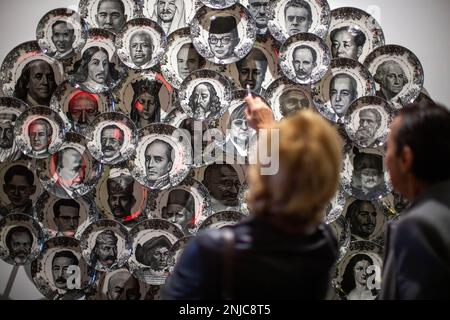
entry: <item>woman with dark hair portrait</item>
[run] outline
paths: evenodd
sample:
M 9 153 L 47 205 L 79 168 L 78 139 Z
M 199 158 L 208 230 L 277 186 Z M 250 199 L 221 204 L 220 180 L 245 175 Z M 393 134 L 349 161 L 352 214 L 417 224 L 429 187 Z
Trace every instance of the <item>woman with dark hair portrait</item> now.
M 74 69 L 70 77 L 73 83 L 79 84 L 82 90 L 94 93 L 107 91 L 113 87 L 119 76 L 114 64 L 109 61 L 109 54 L 105 48 L 97 46 L 92 46 L 85 50 L 81 59 L 75 63 Z
M 48 107 L 52 95 L 57 86 L 56 83 L 53 69 L 49 63 L 40 59 L 29 61 L 22 70 L 21 74 L 16 83 L 13 96 L 25 102 L 30 106 L 43 105 Z
M 367 269 L 369 266 L 374 265 L 373 259 L 366 254 L 356 254 L 351 258 L 346 267 L 341 285 L 341 298 L 345 300 L 375 300 L 379 292 L 376 288 L 370 289 L 368 286 L 368 277 L 372 275 L 367 273 Z
M 132 83 L 132 87 L 134 92 L 131 105 L 130 118 L 135 123 L 138 128 L 142 128 L 148 125 L 156 122 L 160 122 L 160 112 L 161 108 L 159 99 L 158 94 L 161 87 L 161 84 L 154 81 L 146 80 L 140 80 Z

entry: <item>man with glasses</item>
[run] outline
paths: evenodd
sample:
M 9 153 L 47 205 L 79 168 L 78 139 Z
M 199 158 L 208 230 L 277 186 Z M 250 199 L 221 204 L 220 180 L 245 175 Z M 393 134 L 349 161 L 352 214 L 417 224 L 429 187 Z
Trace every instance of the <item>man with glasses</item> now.
M 36 187 L 34 184 L 34 175 L 28 168 L 22 165 L 14 165 L 7 170 L 4 176 L 4 180 L 3 189 L 11 203 L 0 209 L 0 217 L 10 214 L 14 214 L 18 213 L 32 215 L 33 211 L 31 196 L 36 192 Z
M 218 59 L 223 60 L 235 57 L 234 50 L 240 41 L 237 29 L 237 24 L 235 18 L 231 16 L 219 16 L 211 21 L 210 29 L 210 33 L 208 38 L 208 42 L 211 50 L 214 56 Z
M 76 201 L 72 199 L 60 199 L 53 204 L 54 221 L 57 228 L 58 234 L 65 236 L 72 237 L 74 236 L 79 225 L 79 221 L 80 217 L 79 212 L 80 208 L 80 204 Z

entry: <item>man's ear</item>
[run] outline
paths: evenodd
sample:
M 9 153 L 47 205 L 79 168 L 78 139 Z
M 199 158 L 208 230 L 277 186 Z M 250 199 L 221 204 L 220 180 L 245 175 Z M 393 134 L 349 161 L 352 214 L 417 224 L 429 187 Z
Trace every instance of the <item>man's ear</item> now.
M 414 155 L 412 150 L 409 146 L 405 145 L 402 149 L 400 155 L 400 169 L 402 173 L 408 173 L 412 171 L 412 167 L 414 162 Z

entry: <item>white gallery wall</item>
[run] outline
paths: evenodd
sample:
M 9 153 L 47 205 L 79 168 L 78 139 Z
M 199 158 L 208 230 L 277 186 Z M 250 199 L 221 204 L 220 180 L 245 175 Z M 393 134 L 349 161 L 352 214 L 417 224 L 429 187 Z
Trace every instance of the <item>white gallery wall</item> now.
M 344 6 L 356 7 L 367 11 L 377 18 L 384 31 L 387 44 L 395 44 L 403 46 L 415 53 L 422 63 L 425 73 L 425 88 L 433 99 L 450 107 L 450 0 L 328 0 L 331 9 Z M 47 12 L 56 8 L 67 7 L 77 9 L 78 1 L 72 0 L 0 0 L 0 61 L 2 61 L 11 49 L 23 42 L 35 39 L 35 29 L 40 18 Z M 20 267 L 15 278 L 11 274 L 13 267 L 0 260 L 0 298 L 21 299 L 43 299 L 42 295 L 37 291 L 24 268 Z

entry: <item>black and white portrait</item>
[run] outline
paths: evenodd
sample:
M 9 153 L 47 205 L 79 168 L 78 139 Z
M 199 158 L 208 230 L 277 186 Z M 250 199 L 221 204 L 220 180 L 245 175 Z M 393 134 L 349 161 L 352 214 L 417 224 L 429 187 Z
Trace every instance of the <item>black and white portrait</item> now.
M 388 192 L 384 175 L 383 166 L 383 159 L 381 155 L 373 153 L 368 153 L 360 152 L 355 149 L 355 153 L 353 159 L 353 171 L 351 183 L 351 194 L 359 199 L 364 199 L 368 200 L 377 198 L 378 196 L 386 194 Z
M 267 70 L 268 64 L 267 58 L 261 50 L 254 48 L 247 56 L 235 63 L 239 73 L 239 78 L 240 84 L 242 88 L 247 88 L 248 85 L 252 91 L 260 95 L 262 90 L 262 85 L 264 81 Z
M 401 65 L 397 62 L 392 60 L 388 60 L 380 64 L 376 70 L 374 77 L 375 81 L 379 84 L 380 88 L 376 93 L 376 95 L 383 98 L 387 100 L 392 100 L 403 90 L 404 86 L 408 83 L 408 79 Z
M 285 29 L 289 36 L 299 33 L 304 33 L 308 32 L 311 27 L 312 21 L 312 13 L 310 4 L 306 1 L 302 0 L 288 0 L 284 8 Z
M 194 227 L 196 221 L 195 212 L 195 201 L 193 195 L 189 192 L 183 189 L 173 189 L 169 191 L 166 205 L 161 208 L 162 213 L 161 217 L 177 225 L 182 229 L 185 234 L 189 234 L 188 229 Z
M 80 60 L 75 63 L 73 71 L 69 73 L 69 80 L 74 84 L 78 85 L 83 90 L 92 93 L 98 93 L 105 92 L 113 88 L 119 79 L 119 72 L 116 68 L 115 64 L 109 61 L 112 58 L 107 50 L 103 46 L 94 45 L 96 46 L 91 46 L 85 49 Z
M 141 288 L 142 284 L 125 268 L 122 268 L 106 274 L 102 280 L 100 285 L 101 291 L 101 297 L 98 297 L 102 300 L 141 300 L 142 296 L 141 292 Z
M 300 89 L 285 90 L 279 97 L 279 110 L 283 117 L 288 117 L 293 115 L 299 110 L 311 108 L 310 99 L 307 92 L 299 88 Z
M 330 50 L 322 39 L 313 34 L 308 34 L 303 33 L 292 36 L 284 42 L 280 49 L 280 62 L 279 62 L 282 72 L 291 80 L 297 83 L 306 85 L 309 84 L 316 83 L 322 79 L 330 68 L 331 58 Z
M 384 215 L 378 211 L 376 207 L 371 201 L 361 200 L 353 200 L 348 207 L 345 215 L 350 224 L 350 229 L 352 240 L 373 240 L 377 237 L 380 237 L 384 228 Z
M 258 34 L 266 34 L 268 31 L 268 24 L 267 15 L 266 13 L 269 0 L 246 0 L 248 9 L 252 15 L 256 22 L 256 25 L 258 29 Z
M 229 59 L 234 55 L 234 51 L 236 47 L 240 40 L 239 35 L 237 29 L 237 24 L 236 19 L 232 16 L 217 16 L 215 19 L 211 20 L 208 39 L 209 46 L 211 51 L 216 59 L 221 60 Z
M 377 48 L 384 45 L 385 40 L 383 31 L 378 21 L 366 11 L 352 7 L 342 7 L 331 10 L 331 20 L 327 39 L 327 43 L 331 49 L 333 58 L 349 58 L 363 63 L 368 54 Z
M 33 237 L 32 233 L 28 227 L 22 226 L 17 226 L 11 228 L 6 235 L 5 240 L 6 245 L 9 251 L 10 258 L 13 261 L 15 265 L 22 265 L 32 262 L 29 259 L 33 242 Z
M 112 230 L 104 230 L 97 235 L 95 239 L 95 244 L 92 250 L 90 257 L 90 262 L 91 266 L 95 266 L 96 269 L 112 269 L 115 265 L 117 261 L 117 246 L 118 238 Z
M 161 122 L 161 107 L 158 95 L 162 84 L 156 81 L 151 81 L 147 79 L 142 79 L 131 83 L 133 90 L 133 96 L 131 104 L 130 118 L 135 124 L 138 129 L 142 128 L 152 123 Z
M 107 186 L 108 199 L 107 200 L 110 210 L 115 218 L 123 219 L 132 215 L 133 214 L 132 209 L 136 203 L 136 199 L 133 193 L 134 187 L 134 178 L 130 175 L 123 174 L 118 176 L 113 177 L 109 177 L 106 182 Z
M 199 55 L 191 41 L 183 44 L 179 49 L 176 55 L 176 62 L 177 70 L 179 77 L 183 80 L 193 71 L 200 69 L 205 65 L 205 59 Z
M 357 84 L 356 80 L 350 75 L 346 73 L 338 73 L 332 77 L 330 82 L 329 89 L 331 107 L 338 116 L 340 117 L 344 117 L 351 103 L 358 97 Z
M 66 113 L 67 117 L 71 123 L 72 127 L 75 132 L 82 133 L 86 132 L 87 128 L 92 122 L 95 117 L 100 113 L 99 107 L 99 103 L 97 95 L 80 90 L 71 97 L 68 103 L 68 109 Z
M 186 21 L 187 20 L 186 13 L 186 2 L 190 2 L 192 1 L 174 0 L 148 0 L 147 3 L 148 9 L 149 7 L 150 18 L 158 23 L 163 29 L 165 34 L 168 35 L 176 30 L 187 26 Z M 152 2 L 152 6 L 150 8 L 150 2 Z M 192 7 L 192 2 L 188 4 Z
M 254 129 L 250 128 L 247 122 L 245 112 L 246 108 L 246 104 L 242 104 L 229 110 L 230 113 L 227 126 L 227 130 L 223 148 L 226 153 L 232 156 L 242 157 L 244 158 L 249 157 L 249 154 L 253 140 L 252 138 L 256 133 Z
M 219 113 L 221 105 L 220 103 L 220 99 L 216 90 L 212 84 L 208 82 L 202 82 L 195 86 L 190 97 L 189 102 L 189 106 L 193 112 L 193 117 L 196 119 L 205 119 L 209 117 L 209 116 L 213 117 Z
M 138 31 L 133 34 L 130 38 L 129 47 L 130 56 L 132 61 L 136 66 L 140 68 L 145 69 L 145 65 L 151 61 L 153 48 L 152 40 L 150 35 L 144 31 Z
M 105 112 L 96 117 L 90 127 L 87 133 L 87 146 L 91 154 L 94 158 L 102 163 L 111 164 L 118 164 L 130 158 L 134 152 L 137 144 L 137 129 L 134 123 L 127 117 L 123 114 L 118 112 Z
M 91 8 L 92 12 L 91 15 L 95 16 L 95 21 L 97 26 L 115 33 L 119 32 L 125 23 L 130 17 L 126 14 L 126 10 L 125 6 L 124 1 L 120 0 L 98 0 L 100 1 L 92 1 L 93 5 L 96 2 L 98 7 L 94 8 Z
M 38 23 L 36 30 L 36 38 L 43 52 L 54 59 L 65 60 L 72 58 L 80 53 L 87 40 L 87 26 L 84 20 L 79 16 L 77 12 L 66 8 L 67 9 L 54 9 L 45 14 Z
M 20 157 L 21 153 L 16 144 L 14 137 L 14 127 L 17 119 L 20 115 L 28 107 L 23 102 L 15 98 L 9 97 L 0 97 L 0 162 L 11 161 L 17 160 Z

